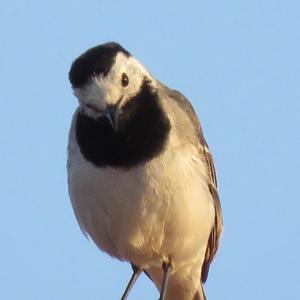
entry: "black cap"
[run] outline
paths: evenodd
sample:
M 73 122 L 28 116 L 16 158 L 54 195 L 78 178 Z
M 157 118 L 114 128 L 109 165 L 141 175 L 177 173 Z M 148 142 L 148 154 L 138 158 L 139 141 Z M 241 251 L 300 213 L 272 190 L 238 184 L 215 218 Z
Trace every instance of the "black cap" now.
M 111 68 L 115 60 L 116 55 L 120 52 L 124 53 L 126 56 L 130 56 L 130 53 L 117 43 L 112 42 L 104 44 L 91 48 L 78 57 L 73 63 L 69 72 L 69 79 L 71 83 L 73 88 L 77 88 L 82 86 L 87 83 L 92 76 L 102 74 L 106 75 Z

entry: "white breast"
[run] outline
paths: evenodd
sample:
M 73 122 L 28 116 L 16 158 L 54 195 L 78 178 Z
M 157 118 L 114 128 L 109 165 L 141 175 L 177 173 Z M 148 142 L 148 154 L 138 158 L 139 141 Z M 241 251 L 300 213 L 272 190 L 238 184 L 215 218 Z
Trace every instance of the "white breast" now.
M 82 230 L 90 235 L 100 249 L 117 258 L 127 260 L 137 265 L 148 267 L 161 265 L 162 260 L 172 256 L 174 264 L 181 264 L 188 260 L 203 257 L 208 239 L 214 220 L 214 209 L 212 199 L 205 180 L 204 167 L 201 161 L 196 159 L 196 153 L 178 153 L 178 151 L 166 151 L 159 157 L 144 165 L 126 170 L 109 168 L 99 168 L 86 161 L 82 156 L 74 138 L 74 133 L 71 128 L 70 137 L 68 167 L 68 173 L 69 191 L 74 211 Z

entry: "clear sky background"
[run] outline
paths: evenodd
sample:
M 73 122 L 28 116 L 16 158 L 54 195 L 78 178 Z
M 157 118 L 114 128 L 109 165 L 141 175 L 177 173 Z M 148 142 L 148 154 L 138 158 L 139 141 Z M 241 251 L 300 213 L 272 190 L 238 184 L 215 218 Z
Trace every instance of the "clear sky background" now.
M 218 173 L 219 189 L 222 202 L 225 228 L 220 249 L 211 269 L 206 287 L 209 300 L 299 299 L 300 289 L 299 257 L 300 249 L 300 191 L 300 4 L 299 0 L 197 1 L 99 1 L 95 0 L 73 1 L 2 0 L 0 4 L 0 237 L 0 300 L 80 300 L 119 299 L 131 274 L 130 265 L 112 259 L 100 251 L 81 234 L 68 199 L 66 177 L 66 151 L 68 130 L 73 112 L 77 104 L 68 81 L 68 71 L 73 60 L 89 47 L 108 41 L 118 41 L 133 54 L 162 82 L 183 92 L 192 102 L 202 121 L 207 140 L 214 155 Z M 153 300 L 158 298 L 158 293 L 146 277 L 142 275 L 129 299 Z

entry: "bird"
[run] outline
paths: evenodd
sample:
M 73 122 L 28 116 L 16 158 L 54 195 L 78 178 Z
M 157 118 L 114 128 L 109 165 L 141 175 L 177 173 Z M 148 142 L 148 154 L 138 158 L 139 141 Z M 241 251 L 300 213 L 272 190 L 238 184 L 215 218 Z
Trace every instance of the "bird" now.
M 83 233 L 94 241 L 98 248 L 112 257 L 131 264 L 133 271 L 131 278 L 121 299 L 126 300 L 140 273 L 144 272 L 156 286 L 160 294 L 160 300 L 207 300 L 203 287 L 208 275 L 210 265 L 216 254 L 223 228 L 222 211 L 217 189 L 217 181 L 213 159 L 206 141 L 198 118 L 191 104 L 179 91 L 169 88 L 157 79 L 129 52 L 118 43 L 108 42 L 93 47 L 85 51 L 72 62 L 69 73 L 69 80 L 78 104 L 72 119 L 69 134 L 67 167 L 69 196 L 76 218 Z

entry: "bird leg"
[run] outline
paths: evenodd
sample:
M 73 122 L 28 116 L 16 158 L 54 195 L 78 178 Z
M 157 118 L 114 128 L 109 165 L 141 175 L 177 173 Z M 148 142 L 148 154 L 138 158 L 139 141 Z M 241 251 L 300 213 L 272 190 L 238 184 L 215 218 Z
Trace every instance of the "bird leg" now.
M 169 278 L 170 272 L 172 267 L 170 262 L 166 263 L 167 262 L 163 262 L 162 267 L 164 272 L 162 286 L 159 300 L 165 300 L 166 291 Z
M 133 273 L 131 278 L 121 299 L 122 300 L 126 300 L 131 290 L 140 274 L 141 274 L 142 270 L 136 266 L 134 265 L 132 265 Z

